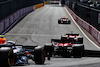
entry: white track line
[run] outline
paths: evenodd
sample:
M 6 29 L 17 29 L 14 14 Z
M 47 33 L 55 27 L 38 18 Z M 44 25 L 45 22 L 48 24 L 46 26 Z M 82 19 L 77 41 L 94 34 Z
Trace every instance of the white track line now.
M 100 47 L 98 46 L 90 39 L 89 38 L 78 25 L 73 18 L 66 8 L 64 7 L 67 12 L 71 18 L 74 23 L 79 29 L 88 40 L 95 46 L 99 49 L 100 49 Z

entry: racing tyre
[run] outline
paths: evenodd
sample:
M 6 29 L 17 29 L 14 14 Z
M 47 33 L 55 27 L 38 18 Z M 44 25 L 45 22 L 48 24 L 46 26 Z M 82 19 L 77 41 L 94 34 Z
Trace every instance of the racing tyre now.
M 81 46 L 82 50 L 82 57 L 86 56 L 84 54 L 84 45 Z
M 53 47 L 52 45 L 45 45 L 45 50 L 46 56 L 48 56 L 52 57 Z
M 62 23 L 60 22 L 62 21 L 58 20 L 58 24 Z
M 68 23 L 71 24 L 71 21 L 69 19 Z
M 82 47 L 80 46 L 74 46 L 73 49 L 73 57 L 76 58 L 81 58 L 82 56 Z
M 44 48 L 39 46 L 35 48 L 34 53 L 34 60 L 36 64 L 44 64 L 45 60 L 45 55 Z
M 12 67 L 10 66 L 14 64 L 14 54 L 12 49 L 0 49 L 0 65 L 4 67 Z

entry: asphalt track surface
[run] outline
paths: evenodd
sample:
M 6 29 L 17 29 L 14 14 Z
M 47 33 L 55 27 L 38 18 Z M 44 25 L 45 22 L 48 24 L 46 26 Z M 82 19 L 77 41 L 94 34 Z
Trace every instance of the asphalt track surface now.
M 100 49 L 99 49 L 92 44 L 83 34 L 74 23 L 70 17 L 69 15 L 64 8 L 65 7 L 59 7 L 56 3 L 56 5 L 51 4 L 53 5 L 48 4 L 43 7 L 36 10 L 29 14 L 20 21 L 14 28 L 9 31 L 6 35 L 7 40 L 12 40 L 16 42 L 17 44 L 22 45 L 39 45 L 43 46 L 46 43 L 50 43 L 51 41 L 51 39 L 56 38 L 60 38 L 62 34 L 63 35 L 67 33 L 71 33 L 71 31 L 74 31 L 72 32 L 77 33 L 83 36 L 84 40 L 85 49 L 88 50 L 94 50 L 92 51 L 100 50 Z M 29 65 L 13 66 L 11 67 L 99 67 L 100 65 L 100 57 L 94 56 L 87 56 L 89 57 L 75 58 L 64 58 L 60 57 L 56 58 L 51 58 L 51 59 L 49 62 L 47 59 L 44 65 L 37 65 L 31 60 L 29 60 Z M 64 17 L 66 17 L 70 19 L 71 20 L 71 24 L 58 24 L 58 19 Z

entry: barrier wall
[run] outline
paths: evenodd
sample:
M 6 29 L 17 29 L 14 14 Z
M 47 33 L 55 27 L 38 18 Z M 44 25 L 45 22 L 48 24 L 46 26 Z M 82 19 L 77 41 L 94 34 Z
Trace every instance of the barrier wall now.
M 35 5 L 35 9 L 37 9 L 45 5 L 43 4 L 45 3 L 43 3 Z
M 35 5 L 40 3 L 44 3 L 44 0 L 3 0 L 3 2 L 0 2 L 0 21 L 4 19 L 8 16 L 12 14 L 13 13 L 14 13 L 19 10 L 29 6 Z
M 36 9 L 37 9 L 44 6 L 44 4 L 45 2 L 45 4 L 49 3 L 49 1 L 45 1 L 44 3 L 37 4 L 38 5 L 26 7 L 16 11 L 16 12 L 7 17 L 1 21 L 0 22 L 0 34 L 4 34 L 10 30 L 8 29 L 10 29 L 17 23 L 18 23 L 19 20 L 23 17 Z
M 9 28 L 13 27 L 13 25 L 17 23 L 18 20 L 19 22 L 19 18 L 20 19 L 24 16 L 33 11 L 34 11 L 35 7 L 33 6 L 28 6 L 30 7 L 26 7 L 17 11 L 6 18 L 4 20 L 0 21 L 0 33 L 5 34 L 8 30 Z
M 99 20 L 99 16 L 98 16 L 100 13 L 100 8 L 98 7 L 91 7 L 86 3 L 79 2 L 70 0 L 66 0 L 66 6 L 67 4 L 69 8 L 74 11 L 76 15 L 77 15 L 87 22 L 88 23 L 94 27 L 98 30 L 100 31 L 100 21 L 97 20 Z
M 99 44 L 100 42 L 100 32 L 95 28 L 91 25 L 87 23 L 87 22 L 83 20 L 74 13 L 69 7 L 65 5 L 65 6 L 68 11 L 72 16 L 73 18 L 76 22 L 77 23 L 87 31 L 98 41 Z

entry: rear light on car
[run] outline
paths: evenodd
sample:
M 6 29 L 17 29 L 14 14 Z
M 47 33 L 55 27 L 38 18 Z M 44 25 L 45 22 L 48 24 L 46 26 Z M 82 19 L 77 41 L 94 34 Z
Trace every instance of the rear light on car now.
M 28 52 L 26 52 L 27 55 L 32 55 Z

